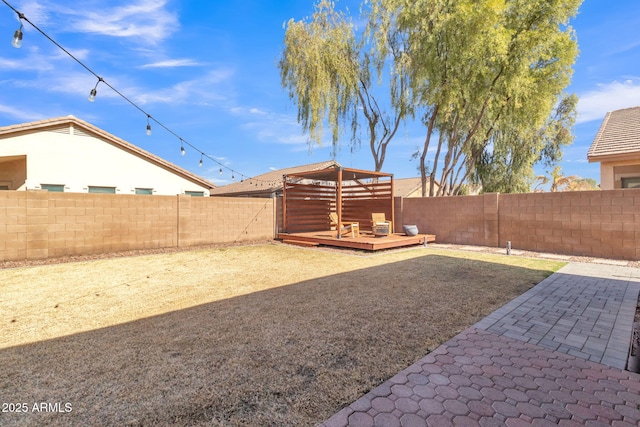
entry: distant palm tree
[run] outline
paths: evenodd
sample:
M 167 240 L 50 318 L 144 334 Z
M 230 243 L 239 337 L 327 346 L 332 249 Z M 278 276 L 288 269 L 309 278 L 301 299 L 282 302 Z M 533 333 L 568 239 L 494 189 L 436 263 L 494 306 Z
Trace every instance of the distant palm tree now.
M 538 183 L 534 189 L 534 192 L 538 192 L 545 191 L 539 187 L 541 187 L 550 183 L 549 192 L 573 191 L 578 191 L 590 189 L 594 189 L 593 187 L 587 188 L 585 187 L 593 181 L 594 184 L 595 180 L 584 179 L 577 176 L 564 176 L 561 170 L 561 166 L 557 165 L 549 174 L 549 177 L 544 175 L 536 177 Z
M 545 191 L 542 187 L 548 184 L 550 180 L 547 176 L 543 175 L 541 175 L 536 177 L 536 181 L 538 182 L 534 188 L 533 192 L 540 193 L 538 192 L 543 192 Z
M 563 176 L 560 166 L 556 166 L 550 173 L 551 180 L 550 191 L 555 192 L 563 191 L 568 188 L 571 184 L 577 177 L 575 176 Z
M 585 191 L 600 190 L 599 186 L 595 180 L 590 178 L 579 178 L 571 182 L 569 186 L 568 191 Z

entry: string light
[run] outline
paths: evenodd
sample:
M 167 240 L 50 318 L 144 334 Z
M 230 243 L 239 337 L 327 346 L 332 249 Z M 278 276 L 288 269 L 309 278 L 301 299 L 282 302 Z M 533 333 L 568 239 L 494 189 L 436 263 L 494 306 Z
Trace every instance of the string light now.
M 223 171 L 221 167 L 219 170 L 219 174 L 222 175 L 223 175 Z
M 1 0 L 4 4 L 17 14 L 20 21 L 20 28 L 14 32 L 14 36 L 11 44 L 18 49 L 22 44 L 24 22 L 28 23 L 36 30 L 75 61 L 87 71 L 97 78 L 96 84 L 90 92 L 88 99 L 90 102 L 94 102 L 97 95 L 97 88 L 100 83 L 104 84 L 135 108 L 147 116 L 147 128 L 146 126 L 147 135 L 151 135 L 151 128 L 150 121 L 152 118 L 149 114 L 134 102 L 115 88 L 51 37 L 5 0 Z M 181 145 L 181 155 L 185 155 L 186 151 L 184 146 L 185 144 L 197 151 L 201 153 L 201 158 L 198 166 L 202 166 L 204 157 L 206 157 L 220 166 L 220 171 L 222 174 L 222 168 L 229 170 L 232 174 L 232 181 L 235 181 L 235 175 L 236 171 L 223 164 L 216 159 L 206 154 L 195 146 L 182 138 L 178 134 L 153 117 L 155 123 L 171 134 L 180 139 Z
M 23 22 L 22 24 L 23 15 L 20 13 L 18 13 L 20 21 L 20 27 L 14 32 L 14 36 L 12 42 L 13 47 L 18 48 L 22 46 L 23 33 L 22 28 L 23 30 Z
M 98 82 L 97 80 L 96 84 L 93 89 L 91 89 L 88 99 L 90 102 L 94 102 L 97 94 L 97 87 L 99 83 L 103 81 L 104 80 L 100 77 L 98 77 Z

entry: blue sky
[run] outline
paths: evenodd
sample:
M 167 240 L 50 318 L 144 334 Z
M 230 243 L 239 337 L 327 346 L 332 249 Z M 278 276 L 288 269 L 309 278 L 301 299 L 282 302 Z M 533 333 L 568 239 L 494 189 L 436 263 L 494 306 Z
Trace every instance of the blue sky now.
M 186 156 L 180 156 L 180 140 L 152 121 L 152 136 L 145 135 L 147 117 L 103 84 L 98 84 L 96 102 L 88 102 L 87 97 L 97 79 L 29 25 L 25 24 L 22 49 L 11 47 L 11 37 L 19 25 L 16 14 L 0 1 L 0 29 L 5 41 L 0 36 L 0 126 L 69 115 L 74 115 L 220 185 L 230 183 L 232 174 L 227 168 L 237 171 L 235 179 L 253 176 L 275 169 L 328 160 L 331 156 L 331 147 L 310 147 L 296 120 L 296 107 L 281 87 L 277 62 L 283 49 L 284 23 L 292 18 L 299 20 L 313 13 L 313 0 L 246 0 L 241 2 L 210 0 L 175 1 L 149 0 L 68 0 L 62 1 L 6 0 L 111 85 L 176 134 L 225 166 L 224 173 L 219 175 L 220 166 L 206 158 L 199 168 L 200 153 L 188 147 Z M 607 111 L 640 105 L 640 2 L 636 0 L 585 0 L 572 24 L 577 34 L 580 51 L 571 86 L 566 90 L 580 96 L 578 122 L 574 129 L 575 143 L 564 150 L 563 173 L 599 180 L 598 164 L 587 164 L 587 151 Z M 418 176 L 417 164 L 410 156 L 422 142 L 425 129 L 410 122 L 402 128 L 390 146 L 383 170 L 399 178 Z M 336 159 L 347 167 L 373 169 L 373 160 L 366 144 L 353 152 L 346 137 Z M 337 3 L 357 14 L 359 1 L 343 0 Z

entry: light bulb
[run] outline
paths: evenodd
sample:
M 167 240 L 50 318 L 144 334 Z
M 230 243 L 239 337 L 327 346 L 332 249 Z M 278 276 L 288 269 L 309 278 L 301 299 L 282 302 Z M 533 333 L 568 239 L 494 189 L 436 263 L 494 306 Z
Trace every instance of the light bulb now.
M 186 150 L 185 150 L 184 146 L 181 145 L 181 149 L 180 149 L 182 157 L 183 156 L 186 154 Z
M 219 170 L 219 174 L 222 175 L 223 173 L 223 171 L 221 167 Z
M 203 163 L 203 159 L 201 158 L 199 162 L 199 167 L 202 167 Z
M 14 36 L 12 42 L 13 47 L 18 48 L 20 48 L 22 45 L 23 32 L 22 31 L 23 26 L 21 24 L 19 29 L 14 32 Z
M 94 87 L 90 92 L 88 99 L 90 102 L 94 102 L 97 94 L 97 91 Z
M 147 124 L 146 131 L 146 135 L 150 136 L 152 134 L 151 125 L 149 124 Z

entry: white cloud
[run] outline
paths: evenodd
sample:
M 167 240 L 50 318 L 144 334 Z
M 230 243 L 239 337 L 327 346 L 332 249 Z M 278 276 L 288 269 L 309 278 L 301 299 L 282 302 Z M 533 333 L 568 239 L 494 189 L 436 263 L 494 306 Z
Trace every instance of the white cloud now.
M 14 118 L 20 122 L 28 122 L 43 119 L 41 118 L 46 117 L 46 115 L 41 114 L 31 111 L 22 110 L 10 105 L 6 105 L 0 104 L 0 114 L 4 116 L 8 116 Z
M 53 21 L 53 15 L 62 15 L 55 20 L 65 19 L 66 31 L 98 34 L 115 37 L 131 38 L 155 45 L 162 41 L 179 29 L 178 15 L 166 9 L 167 0 L 135 0 L 125 4 L 113 6 L 113 2 L 101 1 L 82 4 L 78 3 L 72 7 L 52 2 L 42 2 L 45 6 L 35 7 L 38 3 L 32 3 L 31 9 L 38 15 L 40 22 Z M 43 7 L 49 9 L 44 12 Z
M 161 89 L 154 92 L 139 93 L 135 98 L 138 103 L 145 104 L 154 102 L 161 103 L 179 103 L 188 102 L 192 104 L 202 103 L 206 103 L 210 101 L 221 101 L 226 100 L 230 97 L 231 85 L 226 83 L 235 75 L 234 70 L 227 68 L 219 68 L 195 79 L 183 81 L 168 88 Z
M 165 68 L 184 67 L 197 66 L 202 65 L 198 62 L 190 59 L 170 59 L 168 60 L 160 61 L 153 63 L 143 65 L 139 68 Z
M 634 107 L 640 105 L 640 84 L 632 80 L 627 80 L 623 82 L 615 81 L 604 84 L 599 84 L 597 89 L 589 91 L 581 95 L 578 104 L 578 116 L 577 123 L 583 123 L 595 120 L 602 120 L 607 112 L 625 108 Z
M 246 116 L 254 115 L 265 116 L 269 114 L 269 113 L 258 108 L 252 107 L 247 107 L 237 106 L 230 108 L 229 112 L 233 114 L 239 116 L 248 115 Z M 251 127 L 257 124 L 248 123 L 244 126 Z
M 2 58 L 0 56 L 0 69 L 6 70 L 13 69 L 23 69 L 23 63 L 19 61 L 15 60 Z
M 32 22 L 39 26 L 47 24 L 49 22 L 47 10 L 46 6 L 39 1 L 26 1 L 21 4 L 19 11 Z M 27 25 L 23 28 L 27 32 L 32 30 L 31 26 Z

